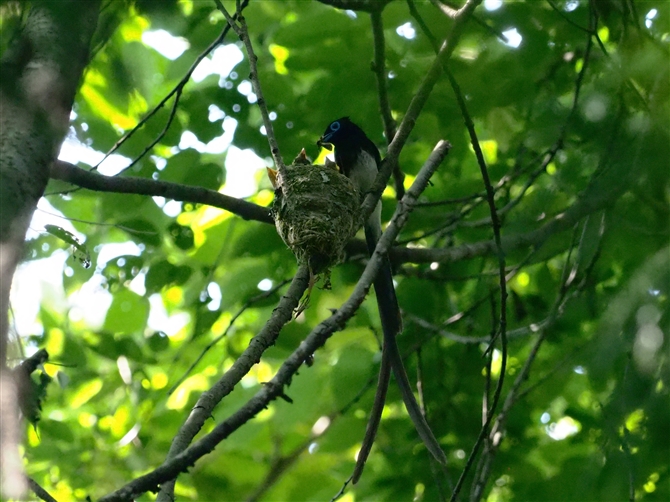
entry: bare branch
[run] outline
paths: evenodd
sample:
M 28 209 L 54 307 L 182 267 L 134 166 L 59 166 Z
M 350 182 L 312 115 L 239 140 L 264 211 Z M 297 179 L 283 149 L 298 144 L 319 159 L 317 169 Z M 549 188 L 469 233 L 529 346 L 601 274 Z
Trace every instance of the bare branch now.
M 142 159 L 165 135 L 169 129 L 178 108 L 180 98 L 184 88 L 190 80 L 192 74 L 201 62 L 217 47 L 221 44 L 230 30 L 230 26 L 226 26 L 218 37 L 199 55 L 195 59 L 183 77 L 171 91 L 148 113 L 139 121 L 137 125 L 122 136 L 105 155 L 97 165 L 93 167 L 94 172 L 112 154 L 115 152 L 139 130 L 175 95 L 175 98 L 167 121 L 163 129 L 149 145 L 126 167 L 121 172 L 125 171 L 130 168 Z M 242 5 L 240 10 L 243 10 L 248 4 L 249 0 L 245 0 Z
M 57 160 L 52 165 L 50 174 L 52 178 L 74 184 L 81 187 L 96 191 L 133 194 L 165 197 L 174 200 L 208 205 L 229 211 L 247 220 L 254 220 L 269 223 L 274 223 L 268 209 L 249 202 L 222 194 L 212 190 L 145 178 L 133 177 L 115 177 L 105 176 L 92 171 L 87 171 L 64 161 Z
M 244 45 L 247 52 L 250 66 L 250 78 L 254 92 L 257 97 L 257 103 L 261 114 L 272 156 L 276 166 L 280 173 L 284 172 L 285 168 L 269 114 L 259 78 L 257 64 L 258 58 L 255 54 L 253 48 L 244 16 L 238 10 L 237 15 L 238 25 L 234 18 L 230 15 L 223 5 L 220 0 L 215 0 L 217 7 L 222 13 L 233 30 L 237 33 Z
M 389 100 L 385 62 L 385 42 L 382 19 L 382 12 L 380 10 L 371 12 L 371 23 L 374 42 L 374 60 L 372 64 L 372 69 L 375 75 L 377 86 L 380 108 L 387 144 L 390 144 L 394 137 L 396 132 L 396 124 L 393 118 Z M 393 172 L 395 183 L 396 198 L 399 200 L 404 196 L 404 174 L 396 163 Z
M 304 264 L 298 270 L 288 290 L 281 300 L 262 330 L 252 339 L 247 348 L 236 360 L 229 370 L 207 391 L 201 395 L 188 418 L 175 437 L 168 453 L 167 460 L 173 458 L 187 447 L 211 415 L 214 408 L 224 397 L 228 395 L 239 382 L 249 371 L 253 365 L 258 363 L 266 349 L 274 344 L 282 328 L 291 318 L 295 309 L 298 305 L 301 297 L 307 287 L 310 274 L 308 267 Z M 170 481 L 162 486 L 158 498 L 161 502 L 173 499 L 174 482 Z M 217 445 L 213 443 L 212 449 Z

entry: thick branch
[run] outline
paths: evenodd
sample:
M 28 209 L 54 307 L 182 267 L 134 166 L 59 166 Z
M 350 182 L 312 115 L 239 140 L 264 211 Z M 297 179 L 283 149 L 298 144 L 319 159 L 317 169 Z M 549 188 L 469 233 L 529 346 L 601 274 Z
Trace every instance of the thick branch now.
M 274 344 L 281 329 L 290 319 L 308 285 L 310 272 L 305 264 L 299 268 L 287 292 L 281 299 L 277 307 L 261 331 L 252 339 L 247 348 L 236 360 L 232 366 L 212 388 L 202 394 L 193 408 L 188 418 L 175 437 L 166 458 L 170 459 L 185 450 L 210 416 L 214 408 L 224 397 L 228 395 L 239 382 L 250 370 L 253 365 L 258 363 L 266 349 Z M 168 501 L 173 500 L 174 481 L 162 485 L 157 501 Z
M 246 201 L 225 195 L 212 190 L 145 178 L 133 177 L 112 177 L 106 176 L 79 168 L 69 163 L 58 160 L 53 163 L 51 169 L 51 177 L 63 181 L 85 188 L 96 191 L 158 196 L 180 201 L 205 204 L 229 211 L 247 220 L 254 220 L 269 223 L 274 223 L 268 209 Z

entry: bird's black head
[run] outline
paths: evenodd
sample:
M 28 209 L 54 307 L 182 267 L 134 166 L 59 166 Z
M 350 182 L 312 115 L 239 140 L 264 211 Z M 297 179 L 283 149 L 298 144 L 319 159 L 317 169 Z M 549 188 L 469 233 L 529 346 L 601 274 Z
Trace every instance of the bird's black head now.
M 355 124 L 347 117 L 343 117 L 330 123 L 322 136 L 317 143 L 318 146 L 322 146 L 331 151 L 333 146 L 337 147 L 343 145 L 357 145 L 368 139 L 361 128 Z
M 335 146 L 335 160 L 341 171 L 345 176 L 350 177 L 353 173 L 358 172 L 357 167 L 361 167 L 364 171 L 366 166 L 361 165 L 361 154 L 366 154 L 373 159 L 374 176 L 381 162 L 379 151 L 375 145 L 367 136 L 364 131 L 347 117 L 343 117 L 330 123 L 323 135 L 316 144 L 325 148 L 331 151 Z

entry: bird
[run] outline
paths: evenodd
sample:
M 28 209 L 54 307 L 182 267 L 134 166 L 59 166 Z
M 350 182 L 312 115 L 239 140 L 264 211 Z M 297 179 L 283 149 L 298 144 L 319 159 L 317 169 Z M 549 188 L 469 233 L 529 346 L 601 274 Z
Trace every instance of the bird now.
M 368 424 L 352 479 L 354 484 L 359 480 L 374 440 L 379 424 L 392 371 L 399 387 L 408 413 L 427 448 L 439 463 L 446 464 L 446 457 L 425 419 L 415 399 L 397 346 L 396 337 L 403 329 L 402 319 L 393 281 L 393 273 L 388 254 L 382 256 L 381 267 L 374 281 L 374 285 L 383 334 L 382 359 L 376 395 Z M 329 150 L 334 149 L 335 162 L 343 174 L 349 178 L 363 196 L 370 191 L 375 180 L 382 162 L 378 148 L 362 129 L 347 117 L 342 117 L 330 123 L 316 144 Z M 381 217 L 381 201 L 379 201 L 374 210 L 364 224 L 365 239 L 371 257 L 375 251 L 376 245 L 382 234 Z

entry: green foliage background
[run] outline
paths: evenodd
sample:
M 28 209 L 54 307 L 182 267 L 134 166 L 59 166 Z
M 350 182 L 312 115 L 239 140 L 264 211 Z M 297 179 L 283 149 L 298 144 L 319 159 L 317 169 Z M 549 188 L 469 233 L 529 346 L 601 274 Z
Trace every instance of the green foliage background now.
M 670 3 L 663 1 L 555 1 L 506 2 L 495 12 L 478 7 L 448 64 L 461 88 L 484 149 L 506 237 L 527 236 L 574 207 L 586 207 L 575 226 L 509 249 L 509 357 L 503 401 L 540 336 L 545 337 L 520 395 L 507 412 L 503 440 L 493 457 L 483 497 L 487 500 L 669 500 L 670 407 L 668 398 L 670 137 L 669 80 Z M 51 383 L 37 428 L 28 427 L 25 454 L 27 473 L 60 500 L 95 499 L 163 463 L 173 437 L 199 397 L 236 359 L 268 318 L 283 290 L 257 300 L 261 279 L 277 285 L 292 277 L 297 264 L 271 226 L 197 204 L 183 203 L 179 216 L 169 217 L 152 197 L 77 190 L 63 194 L 70 186 L 52 180 L 47 198 L 83 235 L 94 266 L 87 270 L 70 260 L 62 274 L 65 295 L 75 295 L 86 282 L 99 275 L 113 300 L 101 327 L 71 317 L 62 304 L 44 301 L 39 312 L 40 331 L 19 334 L 26 345 L 48 349 L 52 363 L 44 368 L 62 384 Z M 490 253 L 468 259 L 398 263 L 398 293 L 407 328 L 399 340 L 411 376 L 420 375 L 428 419 L 450 460 L 446 474 L 437 469 L 417 437 L 393 382 L 376 445 L 360 484 L 346 489 L 344 500 L 441 500 L 458 479 L 480 430 L 487 358 L 483 357 L 499 306 L 496 255 Z M 331 500 L 351 473 L 371 405 L 379 359 L 377 307 L 369 299 L 343 331 L 335 334 L 285 390 L 294 402 L 276 401 L 177 479 L 178 500 Z M 283 156 L 289 160 L 303 147 L 316 158 L 316 140 L 330 120 L 349 114 L 381 148 L 385 146 L 372 60 L 373 43 L 369 14 L 341 11 L 314 1 L 252 1 L 245 14 L 259 62 L 260 78 Z M 210 1 L 110 3 L 100 18 L 101 36 L 76 102 L 73 130 L 79 140 L 104 153 L 175 87 L 198 55 L 218 36 L 226 23 Z M 448 249 L 493 239 L 480 172 L 452 89 L 444 75 L 434 90 L 399 160 L 409 184 L 439 139 L 448 139 L 454 146 L 424 195 L 423 203 L 459 199 L 444 205 L 417 207 L 398 240 L 412 249 Z M 212 103 L 238 122 L 232 144 L 270 160 L 259 111 L 236 88 L 250 72 L 246 57 L 226 79 L 213 75 L 185 86 L 173 124 L 149 155 L 123 174 L 220 190 L 226 181 L 225 156 L 175 148 L 187 130 L 205 144 L 222 134 L 222 119 L 208 120 Z M 355 256 L 332 271 L 332 291 L 314 290 L 309 310 L 284 328 L 277 343 L 217 408 L 205 432 L 243 405 L 311 330 L 345 300 L 363 268 L 363 257 Z M 383 11 L 390 103 L 395 117 L 401 119 L 435 55 L 405 2 L 393 1 Z M 142 32 L 160 28 L 188 41 L 189 49 L 172 62 L 142 42 Z M 170 104 L 120 147 L 119 153 L 134 159 L 164 129 Z M 151 295 L 159 295 L 169 315 L 186 314 L 185 326 L 171 337 L 147 327 Z M 429 2 L 416 2 L 420 14 L 439 41 L 448 33 L 452 23 Z M 105 244 L 135 241 L 142 254 L 116 258 L 96 268 L 98 254 Z M 29 260 L 43 258 L 68 245 L 46 233 L 29 242 Z M 258 192 L 247 199 L 267 207 L 273 195 L 264 171 L 257 172 Z M 221 335 L 241 308 L 233 325 L 172 394 L 167 393 L 211 342 Z M 504 45 L 495 33 L 515 27 L 524 39 L 518 49 Z M 587 52 L 590 8 L 598 15 L 597 34 Z M 389 219 L 396 202 L 390 186 L 384 196 L 384 218 Z M 320 417 L 328 417 L 331 426 L 316 439 L 311 432 Z M 395 30 L 408 22 L 417 30 L 415 39 L 401 38 Z M 491 388 L 500 374 L 500 353 L 494 351 Z M 127 287 L 139 275 L 147 292 L 141 296 Z M 221 290 L 221 302 L 213 301 L 207 291 L 211 282 Z M 567 425 L 573 433 L 560 440 L 550 437 Z M 644 19 L 652 9 L 657 13 L 647 27 Z M 461 495 L 468 498 L 472 472 Z M 241 44 L 230 34 L 224 43 Z

